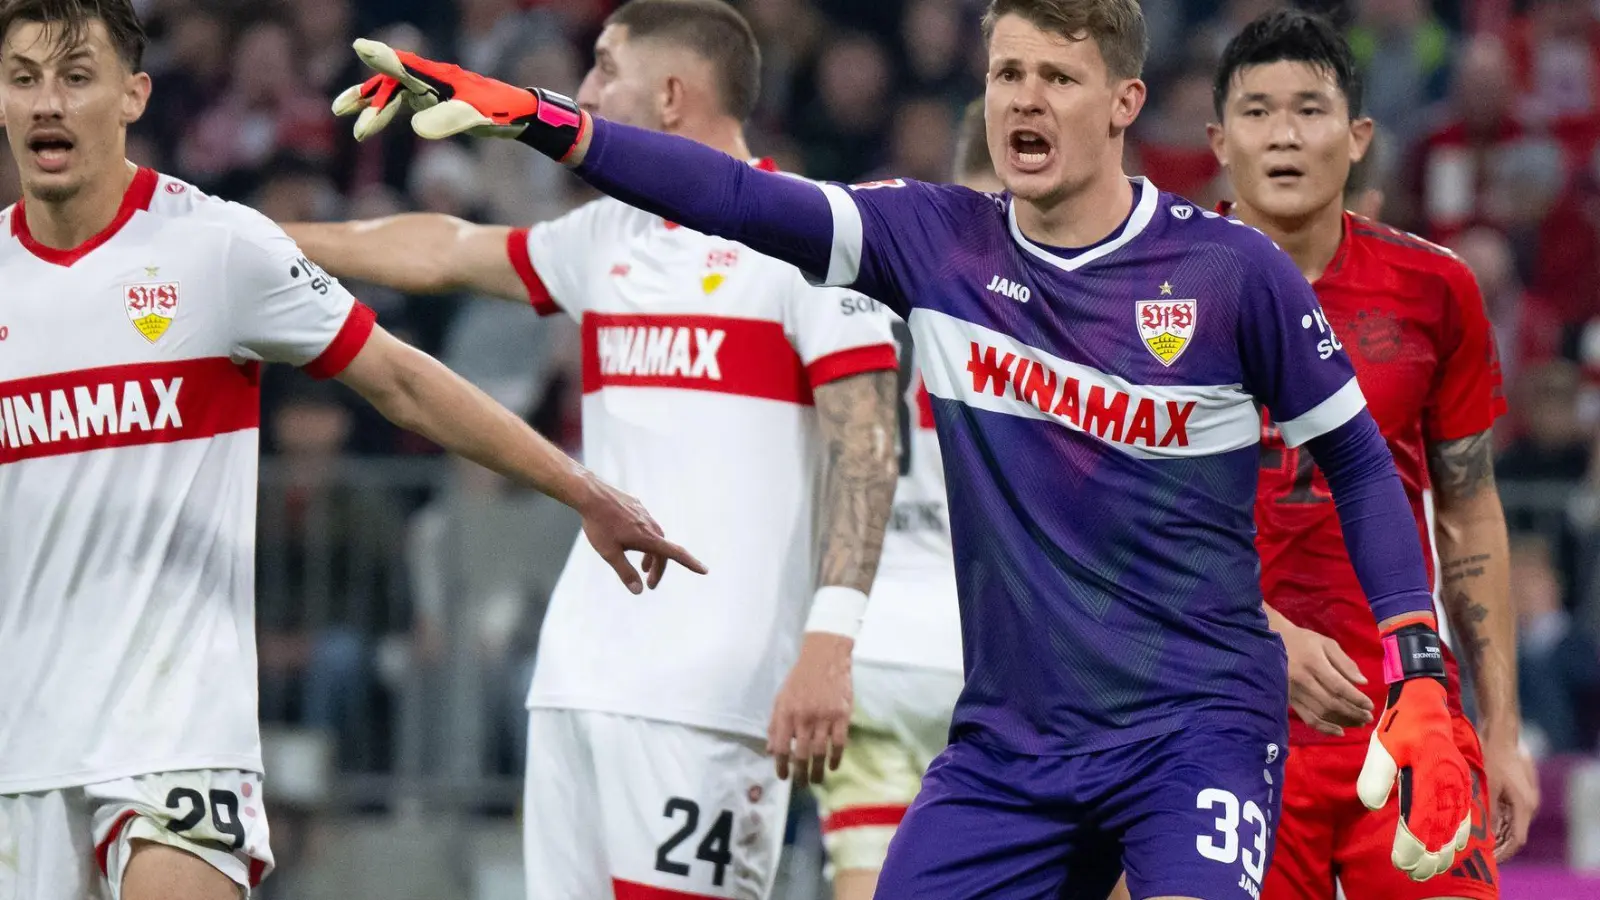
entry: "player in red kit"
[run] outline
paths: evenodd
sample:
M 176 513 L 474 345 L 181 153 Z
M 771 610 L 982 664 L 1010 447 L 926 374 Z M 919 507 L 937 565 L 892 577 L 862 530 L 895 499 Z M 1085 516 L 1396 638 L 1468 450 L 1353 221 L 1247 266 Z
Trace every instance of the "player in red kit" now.
M 1327 484 L 1307 453 L 1286 447 L 1266 411 L 1256 512 L 1264 600 L 1288 651 L 1291 680 L 1291 745 L 1276 852 L 1262 892 L 1262 900 L 1333 900 L 1339 883 L 1351 899 L 1498 898 L 1497 861 L 1521 847 L 1538 797 L 1519 751 L 1514 634 L 1508 595 L 1506 528 L 1493 479 L 1491 425 L 1505 409 L 1492 336 L 1475 278 L 1459 258 L 1441 247 L 1346 211 L 1344 192 L 1351 166 L 1367 151 L 1373 122 L 1360 116 L 1360 90 L 1349 48 L 1337 31 L 1318 17 L 1287 11 L 1268 14 L 1247 26 L 1228 46 L 1216 76 L 1212 146 L 1229 175 L 1238 202 L 1228 212 L 1267 234 L 1293 258 L 1318 295 L 1323 310 L 1300 323 L 1320 335 L 1325 357 L 1343 348 L 1354 362 L 1359 384 L 1396 461 L 1423 540 L 1439 551 L 1443 605 L 1468 664 L 1481 714 L 1477 731 L 1462 713 L 1456 662 L 1444 648 L 1456 742 L 1472 769 L 1473 813 L 1471 839 L 1445 872 L 1418 883 L 1392 865 L 1398 801 L 1366 791 L 1356 777 L 1369 753 L 1373 711 L 1383 709 L 1387 660 L 1355 573 Z M 1430 529 L 1422 495 L 1432 489 L 1437 518 Z

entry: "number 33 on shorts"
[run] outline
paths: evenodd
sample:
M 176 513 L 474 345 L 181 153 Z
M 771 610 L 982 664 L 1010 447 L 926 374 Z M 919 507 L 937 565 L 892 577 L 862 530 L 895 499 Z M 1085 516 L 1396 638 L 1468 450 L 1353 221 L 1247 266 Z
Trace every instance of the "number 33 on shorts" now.
M 1215 814 L 1215 826 L 1211 832 L 1198 835 L 1194 843 L 1201 857 L 1226 865 L 1239 864 L 1242 870 L 1239 886 L 1253 898 L 1257 897 L 1264 879 L 1270 851 L 1268 815 L 1254 799 L 1242 801 L 1231 791 L 1218 788 L 1207 788 L 1200 791 L 1196 799 L 1196 807 Z

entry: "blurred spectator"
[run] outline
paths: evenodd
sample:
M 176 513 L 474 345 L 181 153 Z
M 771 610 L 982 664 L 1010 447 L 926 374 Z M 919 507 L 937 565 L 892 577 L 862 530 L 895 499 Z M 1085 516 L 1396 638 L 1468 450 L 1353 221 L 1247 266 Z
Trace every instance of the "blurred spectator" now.
M 806 143 L 806 175 L 812 178 L 843 181 L 857 180 L 883 162 L 885 112 L 890 100 L 890 68 L 883 46 L 867 34 L 842 34 L 826 45 L 818 65 L 818 95 L 795 124 L 795 135 Z
M 1195 30 L 1188 48 L 1189 52 L 1199 58 L 1209 60 L 1220 59 L 1227 43 L 1249 23 L 1258 17 L 1275 9 L 1290 5 L 1286 0 L 1225 0 L 1220 5 L 1220 10 L 1214 13 Z M 1208 4 L 1213 9 L 1217 9 L 1217 4 Z
M 902 177 L 934 182 L 946 181 L 953 149 L 955 121 L 950 106 L 942 99 L 924 98 L 906 102 L 895 112 L 891 142 L 891 160 L 880 172 L 885 177 Z
M 1366 111 L 1400 147 L 1411 144 L 1417 124 L 1416 112 L 1446 97 L 1452 42 L 1451 36 L 1425 0 L 1358 0 L 1355 26 L 1348 32 L 1352 49 L 1362 73 Z
M 900 31 L 903 74 L 901 88 L 903 93 L 938 97 L 952 105 L 962 103 L 977 91 L 978 85 L 967 64 L 968 58 L 963 51 L 970 45 L 973 23 L 965 20 L 957 0 L 911 0 L 906 8 Z
M 1526 13 L 1513 27 L 1508 45 L 1512 63 L 1513 87 L 1521 96 L 1525 113 L 1532 121 L 1548 121 L 1568 117 L 1585 117 L 1600 114 L 1600 22 L 1596 21 L 1594 5 L 1586 0 L 1529 0 Z
M 1500 355 L 1503 380 L 1509 384 L 1515 384 L 1523 368 L 1542 364 L 1558 357 L 1562 350 L 1563 330 L 1560 318 L 1545 297 L 1524 290 L 1516 273 L 1510 245 L 1502 234 L 1490 228 L 1478 227 L 1462 233 L 1451 241 L 1450 247 L 1458 253 L 1475 275 L 1491 321 Z
M 1129 143 L 1130 168 L 1148 176 L 1161 189 L 1183 196 L 1208 209 L 1223 198 L 1219 177 L 1221 168 L 1212 150 L 1207 132 L 1207 124 L 1215 118 L 1210 64 L 1189 66 L 1161 95 L 1152 98 L 1153 107 L 1146 110 L 1135 124 L 1133 138 Z
M 323 99 L 301 83 L 292 34 L 282 23 L 265 20 L 250 27 L 240 37 L 232 54 L 233 68 L 229 90 L 197 120 L 180 144 L 178 161 L 184 173 L 200 185 L 226 195 L 243 195 L 254 187 L 255 170 L 279 154 L 291 153 L 323 163 L 332 153 L 333 120 Z
M 358 61 L 352 56 L 351 47 L 354 12 L 350 0 L 290 0 L 292 20 L 299 46 L 300 69 L 307 88 L 316 94 L 330 100 L 347 87 L 362 80 Z
M 1595 748 L 1596 727 L 1600 719 L 1600 648 L 1576 626 L 1562 602 L 1562 582 L 1549 541 L 1541 535 L 1525 533 L 1514 536 L 1511 543 L 1510 574 L 1517 616 L 1519 698 L 1528 739 L 1543 751 L 1540 755 L 1551 753 L 1592 752 Z
M 249 200 L 250 205 L 267 217 L 277 222 L 300 221 L 325 221 L 334 217 L 339 211 L 341 199 L 329 180 L 319 167 L 308 161 L 291 157 L 282 157 L 263 168 L 261 183 Z
M 202 8 L 193 8 L 168 18 L 168 36 L 148 53 L 147 66 L 152 79 L 152 96 L 144 116 L 130 133 L 151 137 L 165 159 L 174 159 L 189 128 L 221 95 L 228 78 L 229 33 L 227 24 L 218 12 Z
M 520 7 L 518 0 L 457 0 L 460 11 L 460 27 L 453 60 L 472 71 L 509 81 L 514 75 L 512 67 L 521 57 L 522 49 L 528 45 L 543 42 L 548 25 L 541 27 L 542 20 L 527 15 Z
M 342 764 L 364 770 L 377 769 L 384 730 L 374 719 L 371 691 L 371 651 L 378 638 L 402 626 L 404 608 L 399 555 L 402 520 L 388 493 L 347 483 L 339 477 L 341 460 L 355 423 L 337 385 L 310 382 L 297 374 L 295 393 L 275 411 L 270 431 L 287 481 L 281 495 L 264 498 L 258 538 L 258 641 L 261 670 L 261 713 L 264 721 L 293 723 L 326 731 L 336 738 Z
M 1577 367 L 1568 360 L 1557 359 L 1539 365 L 1525 367 L 1514 384 L 1510 404 L 1514 439 L 1496 462 L 1496 478 L 1513 481 L 1558 481 L 1576 486 L 1583 478 L 1589 466 L 1590 441 L 1579 417 L 1580 376 Z

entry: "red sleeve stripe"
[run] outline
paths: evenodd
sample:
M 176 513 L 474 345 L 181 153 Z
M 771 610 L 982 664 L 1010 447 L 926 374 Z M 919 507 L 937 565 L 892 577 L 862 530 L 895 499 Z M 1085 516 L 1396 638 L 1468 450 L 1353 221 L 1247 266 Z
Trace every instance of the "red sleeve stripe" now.
M 528 251 L 528 240 L 529 230 L 525 228 L 514 228 L 509 234 L 507 244 L 507 253 L 513 267 L 527 290 L 531 305 L 542 316 L 552 315 L 560 311 L 552 296 L 535 269 Z
M 814 388 L 853 375 L 877 371 L 895 371 L 899 367 L 893 344 L 886 343 L 851 348 L 835 352 L 816 359 L 805 368 L 810 385 Z
M 822 832 L 829 833 L 855 828 L 872 827 L 897 827 L 906 815 L 909 807 L 905 805 L 885 804 L 844 808 L 836 811 L 828 816 L 822 824 Z
M 612 878 L 614 900 L 717 900 L 713 895 L 700 894 L 664 888 Z
M 333 378 L 343 372 L 365 346 L 376 324 L 375 312 L 360 301 L 356 301 L 341 328 L 327 348 L 315 359 L 303 367 L 304 372 L 317 379 Z

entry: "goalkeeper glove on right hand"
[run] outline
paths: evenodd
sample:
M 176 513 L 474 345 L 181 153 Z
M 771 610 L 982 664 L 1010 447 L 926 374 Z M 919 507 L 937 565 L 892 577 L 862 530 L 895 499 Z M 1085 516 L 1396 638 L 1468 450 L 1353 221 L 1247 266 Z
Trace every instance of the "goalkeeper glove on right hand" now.
M 1398 780 L 1399 818 L 1391 856 L 1392 863 L 1416 881 L 1424 881 L 1447 870 L 1467 842 L 1471 825 L 1470 778 L 1468 767 L 1454 739 L 1453 723 L 1446 703 L 1445 672 L 1440 638 L 1429 615 L 1425 620 L 1411 619 L 1383 633 L 1384 675 L 1390 686 L 1386 707 L 1371 736 L 1367 755 L 1357 782 L 1357 794 L 1370 810 L 1381 810 Z
M 515 87 L 448 64 L 428 60 L 406 51 L 397 51 L 380 42 L 358 38 L 353 45 L 359 57 L 380 74 L 342 93 L 334 104 L 334 113 L 344 115 L 360 111 L 355 128 L 356 139 L 363 140 L 385 127 L 398 111 L 401 98 L 416 111 L 411 122 L 414 132 L 427 139 L 441 139 L 461 134 L 516 139 L 562 162 L 579 143 L 588 122 L 572 99 L 550 91 Z

